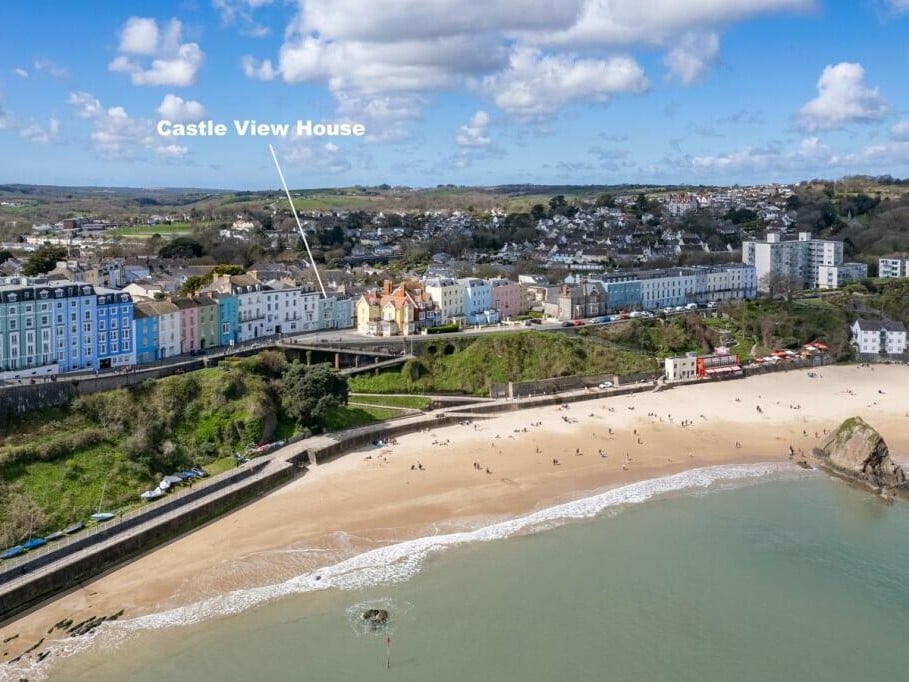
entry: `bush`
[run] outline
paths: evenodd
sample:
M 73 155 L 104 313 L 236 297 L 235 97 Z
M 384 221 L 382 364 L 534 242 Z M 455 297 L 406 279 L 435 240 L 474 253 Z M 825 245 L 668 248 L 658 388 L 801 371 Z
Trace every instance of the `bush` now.
M 427 331 L 428 334 L 434 334 L 451 333 L 459 331 L 459 326 L 455 323 L 449 323 L 451 324 L 442 325 L 434 327 L 428 328 Z

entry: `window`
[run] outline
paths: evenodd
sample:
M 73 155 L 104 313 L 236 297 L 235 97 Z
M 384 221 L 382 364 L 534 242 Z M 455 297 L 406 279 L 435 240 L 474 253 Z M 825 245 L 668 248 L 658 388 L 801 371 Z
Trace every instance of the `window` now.
M 112 329 L 116 329 L 118 325 L 117 320 L 116 318 L 112 318 L 110 321 L 110 328 Z
M 14 317 L 9 320 L 9 329 L 14 331 L 17 327 L 17 321 Z
M 44 326 L 48 325 L 49 321 L 49 319 L 47 315 L 43 315 L 42 317 L 41 315 L 41 325 Z
M 99 354 L 102 355 L 106 355 L 107 353 L 107 348 L 106 344 L 102 343 L 99 343 Z
M 124 341 L 130 338 L 130 331 L 128 328 L 124 328 L 121 333 L 121 337 Z
M 87 310 L 84 313 L 84 318 L 86 321 L 90 321 L 91 319 L 91 311 Z
M 92 331 L 92 327 L 91 322 L 85 322 L 83 326 L 84 333 L 85 332 L 90 332 Z
M 122 343 L 122 350 L 127 353 L 130 349 L 130 341 L 124 338 L 123 342 Z
M 77 320 L 77 315 L 74 311 L 72 314 L 71 312 L 71 322 L 76 322 Z

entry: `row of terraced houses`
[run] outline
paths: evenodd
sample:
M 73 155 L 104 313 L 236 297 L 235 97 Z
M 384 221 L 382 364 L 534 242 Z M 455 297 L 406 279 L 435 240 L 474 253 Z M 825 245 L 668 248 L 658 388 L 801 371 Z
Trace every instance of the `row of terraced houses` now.
M 624 310 L 657 310 L 664 307 L 753 298 L 757 295 L 757 279 L 754 265 L 732 263 L 723 265 L 611 272 L 585 278 L 571 277 L 565 283 L 551 284 L 541 276 L 520 276 L 518 283 L 503 279 L 433 277 L 409 280 L 396 285 L 387 280 L 381 288 L 368 290 L 359 297 L 355 307 L 357 331 L 364 334 L 382 336 L 406 335 L 444 324 L 470 325 L 494 324 L 531 310 L 537 311 L 548 317 L 563 320 L 595 317 Z
M 354 316 L 351 298 L 324 296 L 303 286 L 277 281 L 264 283 L 248 275 L 223 275 L 197 295 L 166 298 L 159 300 L 136 300 L 127 292 L 81 283 L 24 277 L 0 278 L 0 379 L 7 380 L 50 376 L 70 372 L 121 368 L 279 335 L 350 327 Z

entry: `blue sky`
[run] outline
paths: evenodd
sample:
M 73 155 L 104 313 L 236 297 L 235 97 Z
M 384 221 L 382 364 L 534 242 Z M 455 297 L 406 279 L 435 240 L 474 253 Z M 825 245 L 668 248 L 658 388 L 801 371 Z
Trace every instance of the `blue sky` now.
M 263 189 L 279 186 L 266 144 L 275 144 L 292 187 L 402 184 L 406 185 L 537 183 L 603 184 L 618 183 L 748 184 L 867 173 L 909 178 L 909 0 L 361 0 L 176 0 L 60 3 L 47 0 L 5 0 L 0 11 L 0 183 Z M 160 118 L 175 121 L 254 119 L 268 124 L 298 121 L 363 123 L 368 134 L 358 138 L 264 137 L 165 137 L 155 129 Z

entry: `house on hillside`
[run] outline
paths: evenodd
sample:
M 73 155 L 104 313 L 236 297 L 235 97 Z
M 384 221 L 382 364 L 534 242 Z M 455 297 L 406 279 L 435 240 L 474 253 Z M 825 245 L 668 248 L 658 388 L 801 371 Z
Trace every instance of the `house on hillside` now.
M 851 327 L 852 336 L 851 343 L 861 355 L 871 355 L 880 356 L 901 355 L 907 351 L 907 333 L 903 322 L 888 320 L 867 320 L 857 319 Z

